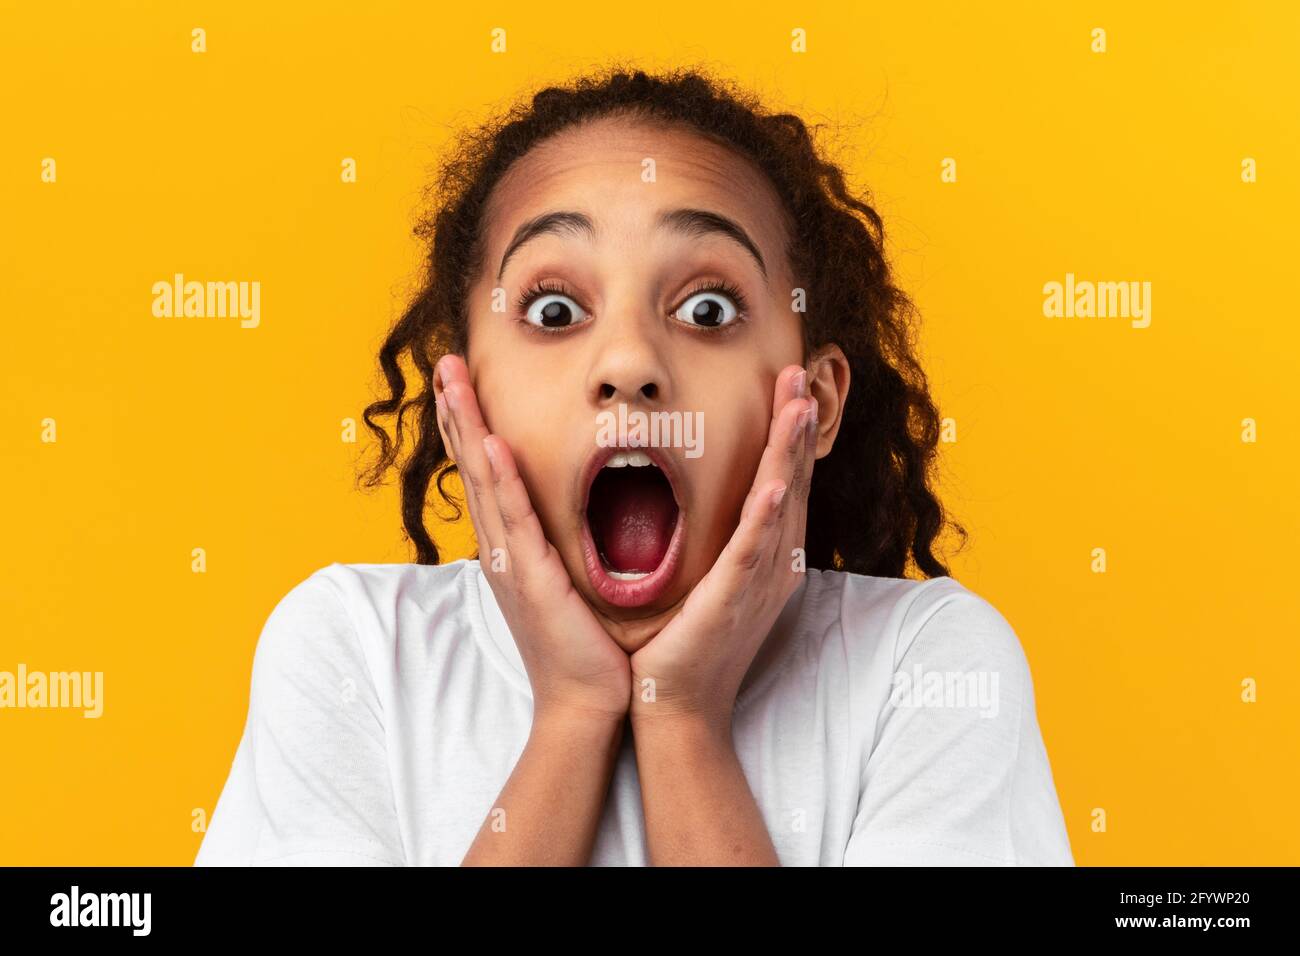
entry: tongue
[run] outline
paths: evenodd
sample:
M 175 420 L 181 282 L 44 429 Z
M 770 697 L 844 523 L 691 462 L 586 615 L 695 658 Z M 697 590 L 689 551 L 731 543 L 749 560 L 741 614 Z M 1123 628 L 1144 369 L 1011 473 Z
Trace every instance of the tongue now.
M 676 517 L 677 508 L 670 489 L 661 474 L 650 468 L 629 468 L 602 486 L 596 510 L 599 525 L 597 541 L 610 569 L 621 573 L 653 571 L 661 562 L 666 553 Z

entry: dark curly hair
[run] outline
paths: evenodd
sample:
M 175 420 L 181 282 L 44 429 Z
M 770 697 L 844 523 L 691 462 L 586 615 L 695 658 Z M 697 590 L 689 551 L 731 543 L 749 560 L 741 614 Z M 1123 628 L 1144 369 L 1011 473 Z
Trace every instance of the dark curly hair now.
M 427 494 L 432 481 L 457 519 L 463 513 L 443 484 L 457 468 L 447 455 L 436 422 L 432 375 L 437 360 L 448 351 L 464 354 L 467 346 L 467 292 L 483 260 L 484 210 L 492 190 L 512 164 L 540 142 L 573 125 L 601 117 L 629 116 L 646 121 L 686 126 L 748 158 L 767 174 L 782 200 L 793 234 L 786 254 L 806 293 L 803 334 L 805 356 L 827 342 L 839 345 L 851 366 L 851 383 L 837 440 L 813 471 L 805 543 L 807 567 L 901 578 L 912 564 L 927 578 L 950 574 L 932 549 L 946 522 L 966 541 L 966 530 L 948 518 L 931 487 L 941 422 L 915 351 L 915 308 L 894 282 L 884 254 L 882 219 L 867 201 L 848 192 L 842 170 L 820 156 L 806 125 L 796 114 L 767 112 L 752 94 L 693 68 L 655 74 L 612 65 L 561 87 L 546 87 L 498 118 L 462 134 L 428 188 L 429 209 L 414 231 L 429 249 L 421 290 L 388 334 L 378 355 L 388 394 L 365 408 L 364 421 L 380 443 L 378 459 L 361 477 L 372 488 L 399 461 L 407 412 L 416 410 L 414 449 L 399 472 L 403 525 L 421 564 L 438 564 L 440 555 L 425 524 Z M 421 390 L 408 398 L 404 360 L 415 366 Z

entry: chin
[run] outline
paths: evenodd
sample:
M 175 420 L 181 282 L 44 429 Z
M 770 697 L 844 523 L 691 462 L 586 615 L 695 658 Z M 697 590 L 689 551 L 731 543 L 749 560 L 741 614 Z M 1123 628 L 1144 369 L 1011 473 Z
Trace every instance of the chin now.
M 658 632 L 662 627 L 657 624 L 650 627 L 643 622 L 639 622 L 628 625 L 627 629 L 617 628 L 610 635 L 623 651 L 630 655 L 644 647 Z

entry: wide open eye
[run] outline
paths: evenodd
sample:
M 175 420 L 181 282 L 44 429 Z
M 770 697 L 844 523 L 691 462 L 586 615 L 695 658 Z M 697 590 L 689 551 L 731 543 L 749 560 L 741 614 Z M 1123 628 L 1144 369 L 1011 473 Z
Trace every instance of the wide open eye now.
M 528 324 L 547 329 L 561 329 L 576 325 L 586 321 L 588 317 L 584 310 L 570 297 L 558 292 L 549 292 L 544 289 L 538 288 L 526 292 L 521 303 L 525 311 L 524 319 Z
M 677 309 L 675 316 L 684 323 L 704 328 L 715 328 L 731 324 L 739 318 L 740 310 L 733 295 L 721 289 L 705 289 L 694 293 Z

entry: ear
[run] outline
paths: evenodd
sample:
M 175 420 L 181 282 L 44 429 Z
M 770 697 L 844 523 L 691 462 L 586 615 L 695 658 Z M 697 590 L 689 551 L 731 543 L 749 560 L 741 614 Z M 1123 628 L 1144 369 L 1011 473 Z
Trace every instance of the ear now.
M 846 357 L 838 345 L 831 343 L 818 349 L 808 361 L 808 386 L 810 396 L 816 399 L 818 404 L 818 431 L 816 457 L 821 459 L 831 450 L 841 424 L 851 379 L 850 367 Z

